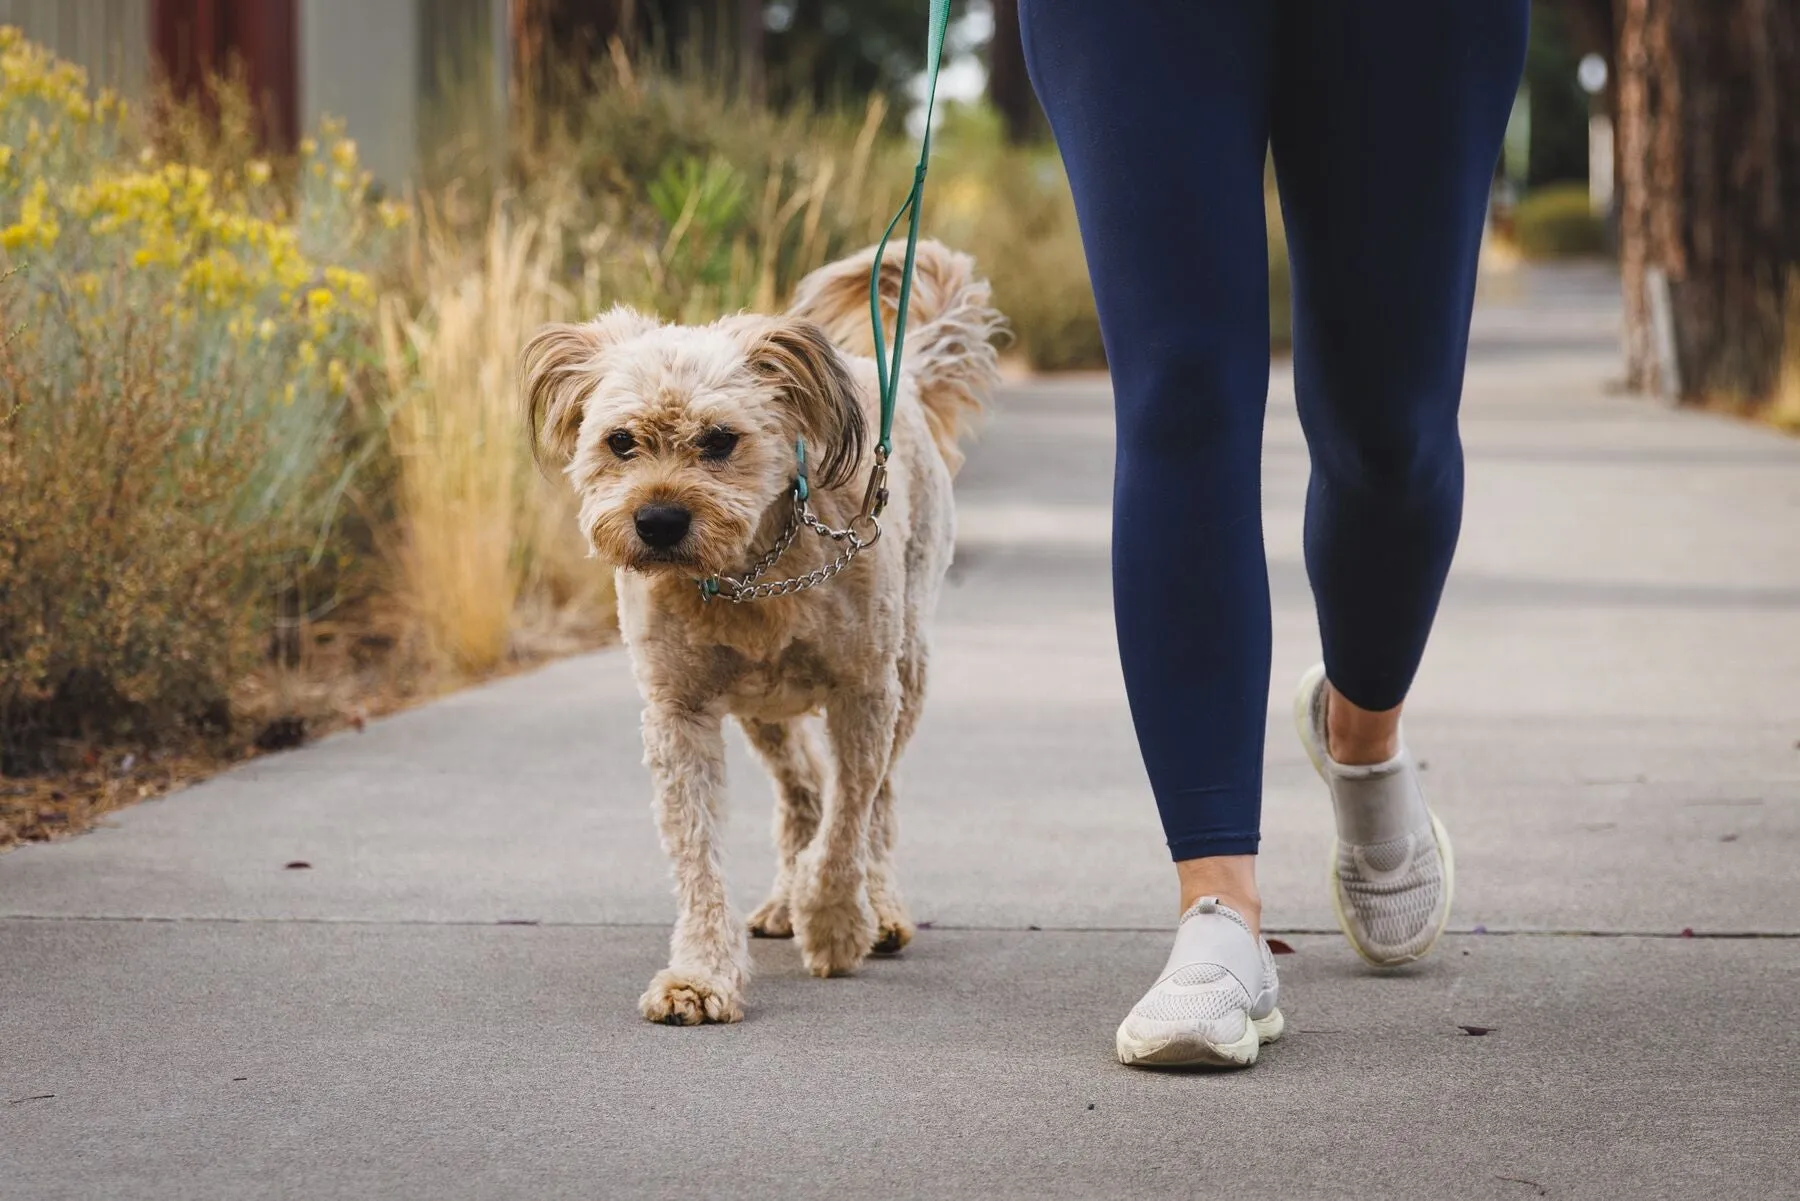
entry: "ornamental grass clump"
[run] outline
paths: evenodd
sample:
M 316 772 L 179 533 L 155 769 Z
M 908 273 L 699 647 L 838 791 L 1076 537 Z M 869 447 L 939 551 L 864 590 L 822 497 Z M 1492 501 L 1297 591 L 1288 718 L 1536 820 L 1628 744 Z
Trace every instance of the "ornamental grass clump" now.
M 278 181 L 271 165 L 248 158 L 232 172 L 161 159 L 115 97 L 90 94 L 84 73 L 24 40 L 17 30 L 0 27 L 0 769 L 9 774 L 53 768 L 66 747 L 113 739 L 152 742 L 229 727 L 231 688 L 266 650 L 272 625 L 329 559 L 346 489 L 361 456 L 359 382 L 374 364 L 376 289 L 367 269 L 401 210 L 368 205 L 354 145 L 334 129 L 302 149 L 296 179 Z

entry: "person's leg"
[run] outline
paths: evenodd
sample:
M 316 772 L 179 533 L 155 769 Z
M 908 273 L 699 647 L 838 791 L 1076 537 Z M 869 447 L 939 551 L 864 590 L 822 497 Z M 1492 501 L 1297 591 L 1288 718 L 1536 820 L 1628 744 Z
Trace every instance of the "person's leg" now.
M 1421 659 L 1459 531 L 1464 473 L 1457 421 L 1479 248 L 1494 169 L 1522 65 L 1529 0 L 1371 0 L 1351 5 L 1286 1 L 1280 7 L 1272 140 L 1293 269 L 1296 388 L 1313 464 L 1306 514 L 1306 561 L 1317 603 L 1329 681 L 1363 716 L 1344 736 L 1376 745 L 1392 727 Z
M 1117 426 L 1113 568 L 1118 643 L 1139 743 L 1173 858 L 1180 862 L 1183 911 L 1201 894 L 1219 894 L 1256 925 L 1260 908 L 1254 882 L 1269 664 L 1269 605 L 1260 521 L 1260 451 L 1268 373 L 1267 277 L 1263 191 L 1272 15 L 1264 0 L 1213 0 L 1194 4 L 1021 0 L 1020 18 L 1030 72 L 1057 138 L 1073 188 L 1115 391 Z
M 1254 876 L 1269 665 L 1269 600 L 1260 521 L 1260 451 L 1269 362 L 1263 178 L 1272 15 L 1266 1 L 1020 0 L 1028 66 L 1068 167 L 1115 387 L 1117 427 L 1113 569 L 1118 640 L 1134 723 L 1181 886 L 1181 919 L 1165 970 L 1120 1026 L 1115 1042 L 1121 1062 L 1144 1065 L 1247 1065 L 1282 1029 L 1275 968 L 1259 932 L 1260 906 Z
M 1296 395 L 1313 462 L 1306 511 L 1306 562 L 1318 609 L 1325 664 L 1303 681 L 1297 712 L 1303 743 L 1332 790 L 1338 828 L 1333 894 L 1341 924 L 1358 952 L 1379 965 L 1401 964 L 1426 954 L 1448 921 L 1454 871 L 1448 835 L 1429 811 L 1400 735 L 1399 714 L 1424 650 L 1460 527 L 1463 469 L 1457 420 L 1480 241 L 1492 175 L 1523 62 L 1528 0 L 1371 0 L 1353 6 L 1284 1 L 1279 7 L 1272 140 L 1293 269 Z

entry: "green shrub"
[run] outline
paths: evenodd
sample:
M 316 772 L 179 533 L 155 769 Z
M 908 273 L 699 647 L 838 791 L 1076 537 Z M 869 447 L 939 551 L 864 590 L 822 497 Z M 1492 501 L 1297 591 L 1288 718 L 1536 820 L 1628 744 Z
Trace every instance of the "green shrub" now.
M 53 748 L 68 738 L 152 740 L 229 718 L 228 696 L 255 658 L 277 602 L 324 553 L 353 460 L 347 415 L 359 364 L 373 365 L 375 287 L 354 258 L 379 238 L 380 217 L 360 202 L 364 181 L 347 138 L 307 145 L 292 192 L 271 182 L 271 166 L 241 158 L 232 176 L 160 158 L 109 95 L 90 101 L 83 73 L 0 27 L 0 349 L 0 771 L 53 767 Z
M 1532 191 L 1519 202 L 1513 214 L 1513 237 L 1521 253 L 1527 258 L 1544 259 L 1601 255 L 1607 250 L 1604 220 L 1591 212 L 1588 190 L 1586 184 L 1556 184 Z

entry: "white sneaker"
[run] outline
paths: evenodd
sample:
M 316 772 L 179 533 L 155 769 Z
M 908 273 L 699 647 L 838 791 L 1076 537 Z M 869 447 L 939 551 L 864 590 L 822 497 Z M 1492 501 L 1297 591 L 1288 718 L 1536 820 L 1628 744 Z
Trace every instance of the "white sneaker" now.
M 1244 1067 L 1255 1062 L 1261 1044 L 1277 1040 L 1285 1025 L 1277 1005 L 1278 977 L 1267 942 L 1252 936 L 1242 916 L 1213 897 L 1202 898 L 1182 916 L 1173 950 L 1158 980 L 1130 1012 L 1116 1034 L 1117 1058 L 1125 1065 L 1163 1067 L 1194 1066 Z
M 1376 966 L 1396 966 L 1420 959 L 1432 948 L 1448 923 L 1454 883 L 1453 854 L 1447 831 L 1427 807 L 1413 759 L 1405 747 L 1389 762 L 1367 766 L 1342 765 L 1331 759 L 1327 750 L 1325 673 L 1322 664 L 1309 671 L 1300 682 L 1294 710 L 1298 732 L 1313 765 L 1327 784 L 1334 804 L 1337 832 L 1330 863 L 1331 894 L 1340 927 L 1357 953 Z

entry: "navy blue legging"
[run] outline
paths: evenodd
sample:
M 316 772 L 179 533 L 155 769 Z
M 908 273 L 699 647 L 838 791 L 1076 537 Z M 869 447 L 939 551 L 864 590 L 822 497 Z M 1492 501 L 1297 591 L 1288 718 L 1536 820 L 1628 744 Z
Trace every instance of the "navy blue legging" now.
M 1289 245 L 1294 295 L 1294 366 L 1298 405 L 1311 456 L 1304 545 L 1330 680 L 1356 706 L 1385 711 L 1404 699 L 1423 653 L 1459 530 L 1464 475 L 1457 420 L 1480 238 L 1501 137 L 1522 70 L 1529 0 L 1019 0 L 1027 62 L 1070 176 L 1116 395 L 1117 443 L 1113 563 L 1118 642 L 1139 743 L 1174 859 L 1257 851 L 1272 634 L 1260 510 L 1261 441 L 1270 362 L 1263 170 L 1271 148 Z

